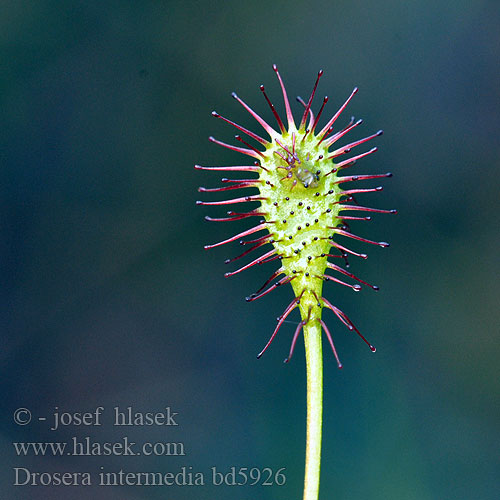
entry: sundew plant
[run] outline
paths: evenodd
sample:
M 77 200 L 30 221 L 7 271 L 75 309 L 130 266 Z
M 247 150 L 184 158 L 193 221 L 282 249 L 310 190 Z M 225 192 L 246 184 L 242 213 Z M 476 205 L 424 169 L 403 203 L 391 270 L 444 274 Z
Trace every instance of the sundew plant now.
M 350 257 L 366 259 L 368 255 L 353 251 L 345 241 L 352 239 L 381 247 L 389 246 L 387 242 L 368 240 L 352 232 L 351 225 L 357 221 L 369 221 L 372 213 L 396 213 L 396 211 L 365 207 L 358 203 L 359 194 L 382 191 L 382 187 L 357 187 L 358 182 L 391 177 L 392 173 L 372 174 L 349 174 L 357 161 L 377 151 L 377 147 L 349 156 L 353 149 L 381 135 L 381 130 L 366 137 L 343 145 L 337 144 L 350 132 L 361 124 L 362 120 L 352 119 L 336 132 L 337 120 L 358 90 L 354 89 L 340 109 L 320 129 L 318 124 L 329 97 L 324 97 L 319 111 L 314 115 L 312 104 L 323 71 L 319 71 L 308 102 L 296 97 L 303 108 L 299 123 L 295 123 L 287 93 L 278 69 L 273 65 L 283 95 L 287 122 L 282 120 L 262 85 L 260 89 L 278 125 L 274 128 L 233 92 L 233 97 L 260 125 L 269 138 L 264 138 L 213 111 L 212 115 L 234 127 L 242 134 L 234 137 L 241 145 L 231 145 L 210 137 L 210 141 L 246 156 L 249 164 L 230 166 L 195 166 L 195 169 L 228 172 L 247 172 L 249 179 L 222 178 L 222 187 L 198 188 L 202 193 L 244 191 L 243 195 L 221 201 L 197 201 L 198 205 L 238 205 L 257 201 L 259 206 L 248 209 L 227 211 L 227 217 L 219 218 L 205 217 L 209 221 L 232 221 L 256 217 L 258 222 L 250 228 L 223 241 L 204 246 L 208 249 L 237 241 L 248 248 L 240 255 L 225 261 L 229 263 L 258 251 L 265 252 L 236 270 L 225 273 L 226 278 L 265 262 L 276 261 L 279 266 L 259 290 L 245 298 L 250 302 L 262 297 L 278 287 L 289 283 L 295 296 L 279 317 L 276 328 L 258 356 L 260 358 L 273 341 L 283 323 L 294 309 L 299 309 L 301 319 L 293 335 L 286 362 L 291 360 L 298 337 L 302 332 L 305 346 L 307 385 L 307 429 L 304 500 L 318 500 L 321 454 L 323 382 L 322 336 L 324 332 L 338 366 L 342 367 L 332 336 L 322 317 L 323 309 L 329 309 L 346 328 L 355 333 L 375 352 L 374 348 L 344 313 L 323 296 L 323 284 L 329 281 L 348 287 L 357 292 L 365 286 L 374 290 L 379 289 L 348 271 Z M 256 195 L 245 192 L 249 188 L 258 189 Z

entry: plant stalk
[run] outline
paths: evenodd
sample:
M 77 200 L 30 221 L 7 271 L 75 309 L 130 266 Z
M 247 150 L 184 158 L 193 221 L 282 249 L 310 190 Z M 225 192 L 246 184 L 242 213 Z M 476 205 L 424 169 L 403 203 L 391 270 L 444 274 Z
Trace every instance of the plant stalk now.
M 321 325 L 318 321 L 310 321 L 303 327 L 304 333 L 305 350 L 306 360 L 307 390 L 307 427 L 306 450 L 304 492 L 303 500 L 318 500 L 320 477 L 322 429 L 323 383 L 322 335 Z

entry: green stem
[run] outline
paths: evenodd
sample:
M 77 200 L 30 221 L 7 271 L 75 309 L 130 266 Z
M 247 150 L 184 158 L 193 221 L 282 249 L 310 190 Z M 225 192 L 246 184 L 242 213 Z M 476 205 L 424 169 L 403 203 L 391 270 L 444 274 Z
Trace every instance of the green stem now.
M 322 335 L 321 326 L 319 321 L 310 321 L 303 327 L 305 345 L 307 380 L 307 431 L 304 493 L 303 500 L 317 500 L 319 491 L 321 456 L 322 422 L 323 378 L 322 351 L 322 345 L 321 341 Z

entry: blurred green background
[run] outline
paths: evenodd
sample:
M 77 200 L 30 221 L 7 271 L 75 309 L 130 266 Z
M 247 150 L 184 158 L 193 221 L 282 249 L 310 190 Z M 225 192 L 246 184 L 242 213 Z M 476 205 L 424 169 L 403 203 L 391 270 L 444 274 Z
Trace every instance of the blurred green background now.
M 274 268 L 274 263 L 225 280 L 223 260 L 240 252 L 237 244 L 204 252 L 203 244 L 218 241 L 248 227 L 248 222 L 221 224 L 203 222 L 203 215 L 222 216 L 226 210 L 195 206 L 198 185 L 217 186 L 220 175 L 194 171 L 193 164 L 226 165 L 246 161 L 239 155 L 208 143 L 208 134 L 231 143 L 235 130 L 210 116 L 212 108 L 259 133 L 259 127 L 229 95 L 233 90 L 269 120 L 273 119 L 257 86 L 263 82 L 281 114 L 283 106 L 271 64 L 277 62 L 290 95 L 309 95 L 318 69 L 324 68 L 315 110 L 326 93 L 330 98 L 324 117 L 333 114 L 356 84 L 360 89 L 341 123 L 352 114 L 365 120 L 351 140 L 384 128 L 378 153 L 356 164 L 357 173 L 394 172 L 381 194 L 362 197 L 363 204 L 400 210 L 397 216 L 376 216 L 370 224 L 353 226 L 360 235 L 392 242 L 390 249 L 369 248 L 369 261 L 351 260 L 352 271 L 382 288 L 377 295 L 368 289 L 359 294 L 334 284 L 325 286 L 325 296 L 344 310 L 378 348 L 375 356 L 332 316 L 326 315 L 345 369 L 338 371 L 331 353 L 325 349 L 325 404 L 321 499 L 498 499 L 500 466 L 498 220 L 500 10 L 497 1 L 322 2 L 92 1 L 3 1 L 0 8 L 1 318 L 1 463 L 2 499 L 299 499 L 302 491 L 305 430 L 305 371 L 301 344 L 290 366 L 283 363 L 295 325 L 286 324 L 272 347 L 260 361 L 255 358 L 293 294 L 288 286 L 250 305 L 243 298 L 258 288 Z M 184 465 L 209 475 L 210 467 L 286 467 L 287 483 L 281 487 L 13 487 L 13 466 L 38 471 L 176 471 Z M 79 435 L 103 441 L 119 440 L 125 434 L 137 441 L 183 441 L 186 457 L 15 457 L 12 441 L 63 441 Z M 50 416 L 55 407 L 73 412 L 118 405 L 154 412 L 168 406 L 179 413 L 179 428 L 65 428 L 52 433 L 37 416 Z M 29 426 L 16 426 L 11 416 L 17 407 L 29 407 L 35 418 Z

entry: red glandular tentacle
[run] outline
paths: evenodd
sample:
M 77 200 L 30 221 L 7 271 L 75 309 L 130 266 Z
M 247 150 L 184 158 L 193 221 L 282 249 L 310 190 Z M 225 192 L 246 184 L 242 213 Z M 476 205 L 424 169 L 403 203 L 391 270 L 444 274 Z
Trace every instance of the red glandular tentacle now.
M 211 136 L 210 135 L 209 140 L 212 142 L 228 149 L 245 154 L 252 157 L 256 158 L 260 157 L 256 151 L 249 149 L 237 147 L 218 140 Z
M 241 171 L 258 172 L 262 168 L 260 165 L 248 166 L 220 166 L 216 167 L 195 165 L 194 168 L 198 170 L 219 171 Z
M 336 181 L 332 184 L 339 184 L 347 182 L 358 181 L 368 180 L 381 178 L 385 178 L 392 177 L 392 173 L 388 172 L 389 173 L 381 174 L 356 175 L 340 177 L 337 181 Z
M 376 348 L 368 342 L 366 338 L 362 335 L 345 313 L 344 313 L 339 309 L 331 304 L 328 300 L 323 297 L 322 299 L 326 306 L 331 309 L 338 318 L 347 326 L 349 330 L 354 330 L 363 341 L 368 345 L 372 352 L 376 352 Z
M 378 149 L 379 148 L 375 147 L 371 149 L 371 150 L 345 160 L 337 164 L 336 165 L 337 170 L 341 168 L 354 163 L 359 159 L 369 155 L 377 151 Z M 327 159 L 331 159 L 334 157 L 332 156 Z
M 276 135 L 276 131 L 264 120 L 254 111 L 242 100 L 239 98 L 235 92 L 234 92 L 230 95 L 236 100 L 250 113 L 252 117 L 256 119 L 258 123 L 262 126 L 271 137 L 275 135 Z
M 222 116 L 218 113 L 216 111 L 212 111 L 212 116 L 219 118 L 243 132 L 258 142 L 265 146 L 269 144 L 269 142 L 264 139 L 256 134 L 245 128 L 226 118 Z
M 379 287 L 375 285 L 372 285 L 363 280 L 359 278 L 353 274 L 347 271 L 341 267 L 329 262 L 327 262 L 327 267 L 328 267 L 354 279 L 368 286 L 377 291 L 379 290 Z
M 323 70 L 318 71 L 318 75 L 311 94 L 307 104 L 304 111 L 299 127 L 299 129 L 304 129 L 307 118 L 307 115 L 311 107 L 312 102 L 320 79 L 323 74 Z
M 295 128 L 295 125 L 289 102 L 284 84 L 280 75 L 277 67 L 275 63 L 272 68 L 275 72 L 279 81 L 279 82 L 282 92 L 285 105 L 286 114 L 288 123 L 288 129 L 289 131 L 292 127 Z
M 266 224 L 259 224 L 259 225 L 247 230 L 223 241 L 213 244 L 209 245 L 205 245 L 204 249 L 208 249 L 212 248 L 231 242 L 248 235 L 252 234 L 261 230 L 266 229 Z
M 266 290 L 260 293 L 255 293 L 247 297 L 246 296 L 246 301 L 249 302 L 256 300 L 266 295 L 271 292 L 271 291 L 284 284 L 286 284 L 293 280 L 296 276 L 288 277 L 290 276 L 285 276 L 278 281 L 276 282 L 270 287 Z
M 320 322 L 329 342 L 337 362 L 338 367 L 340 370 L 343 366 L 339 358 L 335 347 L 333 341 L 332 337 L 328 328 L 322 319 L 319 319 Z
M 335 233 L 360 241 L 376 245 L 383 247 L 388 247 L 389 243 L 381 241 L 382 242 L 378 242 L 360 237 L 349 232 L 345 231 L 341 229 L 331 227 Z
M 234 199 L 218 201 L 210 202 L 196 201 L 197 206 L 198 205 L 224 205 L 236 203 L 240 203 L 254 201 L 266 200 L 267 198 L 256 195 L 252 195 Z
M 342 204 L 338 206 L 342 210 L 354 210 L 371 212 L 378 213 L 382 213 L 393 214 L 397 213 L 397 210 L 393 209 L 388 210 L 365 207 L 357 205 L 346 205 Z
M 342 147 L 338 149 L 333 152 L 331 158 L 334 158 L 341 155 L 355 147 L 368 141 L 383 134 L 383 130 L 380 130 L 376 133 L 359 140 L 353 142 Z
M 363 123 L 363 120 L 361 119 L 354 121 L 354 117 L 351 117 L 351 120 L 347 126 L 343 129 L 339 131 L 326 140 L 326 137 L 333 131 L 333 127 L 330 127 L 326 134 L 325 134 L 320 142 L 325 141 L 325 146 L 329 147 L 353 129 Z
M 224 276 L 227 277 L 237 274 L 257 264 L 260 264 L 264 262 L 266 258 L 267 258 L 274 254 L 277 250 L 273 249 L 271 250 L 260 257 L 242 267 L 235 271 L 225 273 Z
M 352 98 L 357 93 L 358 89 L 359 88 L 355 87 L 352 92 L 351 94 L 345 102 L 323 128 L 318 134 L 318 137 L 323 137 L 323 136 L 334 123 L 343 111 L 347 106 Z

